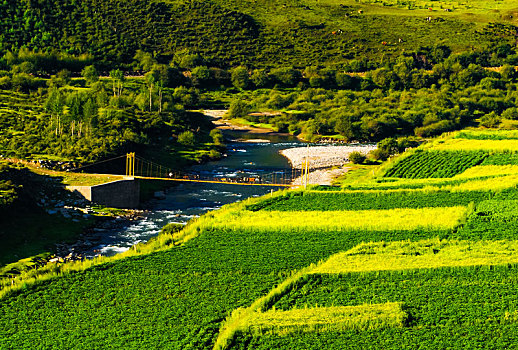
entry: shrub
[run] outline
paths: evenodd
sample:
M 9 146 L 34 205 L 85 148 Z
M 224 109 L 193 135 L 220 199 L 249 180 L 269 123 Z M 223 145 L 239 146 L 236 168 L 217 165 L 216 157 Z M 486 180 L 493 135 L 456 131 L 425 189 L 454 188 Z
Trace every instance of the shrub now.
M 248 71 L 246 68 L 247 67 L 239 66 L 235 68 L 234 68 L 231 73 L 231 79 L 233 86 L 234 86 L 239 89 L 245 89 L 249 87 L 250 83 L 250 79 Z
M 228 117 L 233 118 L 240 118 L 245 117 L 248 113 L 250 109 L 249 105 L 245 102 L 240 100 L 234 100 L 231 104 L 231 105 L 228 112 Z
M 365 155 L 361 153 L 356 151 L 357 152 L 352 152 L 349 156 L 349 160 L 354 164 L 361 164 L 365 161 L 366 157 Z
M 219 144 L 223 144 L 224 139 L 222 131 L 218 129 L 214 129 L 210 131 L 210 135 L 213 140 L 214 144 L 221 145 Z
M 184 145 L 191 146 L 193 146 L 195 143 L 195 137 L 193 132 L 189 131 L 186 131 L 179 134 L 178 138 L 178 142 Z
M 481 125 L 488 128 L 492 128 L 497 126 L 501 122 L 501 118 L 494 112 L 490 112 L 482 117 L 480 121 L 480 125 Z

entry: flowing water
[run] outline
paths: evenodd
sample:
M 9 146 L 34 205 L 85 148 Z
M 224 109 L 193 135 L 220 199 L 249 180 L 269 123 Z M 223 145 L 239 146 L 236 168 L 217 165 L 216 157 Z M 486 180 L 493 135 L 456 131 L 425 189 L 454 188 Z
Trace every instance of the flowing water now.
M 271 187 L 186 182 L 175 186 L 165 192 L 165 199 L 151 201 L 145 204 L 147 210 L 145 218 L 123 228 L 114 229 L 103 232 L 96 244 L 91 250 L 84 253 L 84 257 L 92 257 L 99 254 L 108 256 L 128 250 L 134 244 L 144 242 L 157 235 L 162 227 L 168 223 L 184 223 L 208 211 L 217 209 L 224 205 L 251 197 L 264 195 L 272 191 Z M 217 161 L 191 167 L 190 172 L 218 177 L 257 176 L 274 172 L 280 172 L 290 168 L 289 161 L 279 154 L 279 150 L 305 145 L 292 136 L 261 134 L 254 134 L 237 131 L 225 131 L 226 137 L 237 141 L 227 142 L 227 157 Z

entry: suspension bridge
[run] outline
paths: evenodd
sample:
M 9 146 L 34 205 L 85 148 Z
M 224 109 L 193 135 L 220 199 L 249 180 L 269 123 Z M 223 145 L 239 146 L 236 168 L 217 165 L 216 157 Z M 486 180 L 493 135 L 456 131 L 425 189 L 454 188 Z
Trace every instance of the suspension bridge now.
M 105 165 L 110 162 L 115 162 L 119 165 L 125 157 L 125 176 L 138 179 L 161 180 L 181 182 L 207 183 L 232 185 L 253 186 L 290 187 L 299 185 L 302 186 L 307 183 L 307 174 L 309 170 L 308 161 L 299 169 L 294 168 L 275 170 L 268 173 L 263 173 L 259 174 L 245 171 L 238 171 L 232 176 L 227 176 L 189 172 L 178 171 L 141 157 L 132 152 L 116 157 L 73 169 L 69 170 L 75 172 L 83 172 L 89 168 L 97 167 L 102 164 Z M 301 179 L 300 184 L 292 184 L 297 177 Z M 113 174 L 104 174 L 107 175 L 115 175 Z

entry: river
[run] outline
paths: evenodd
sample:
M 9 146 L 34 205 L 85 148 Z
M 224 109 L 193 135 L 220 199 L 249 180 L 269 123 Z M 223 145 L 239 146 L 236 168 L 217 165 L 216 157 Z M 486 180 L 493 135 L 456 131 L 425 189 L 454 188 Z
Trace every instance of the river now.
M 110 256 L 128 250 L 132 245 L 147 241 L 158 234 L 161 228 L 168 223 L 185 223 L 191 219 L 211 210 L 215 210 L 224 205 L 251 197 L 264 195 L 271 191 L 272 187 L 201 183 L 181 183 L 165 191 L 165 199 L 154 199 L 144 204 L 147 210 L 144 214 L 144 218 L 122 228 L 102 230 L 91 249 L 83 253 L 85 257 L 90 258 L 100 254 Z M 229 177 L 242 176 L 258 176 L 274 172 L 280 172 L 290 168 L 289 161 L 279 153 L 280 150 L 305 145 L 292 136 L 275 134 L 259 134 L 233 130 L 224 130 L 225 138 L 232 140 L 227 142 L 227 156 L 220 160 L 190 167 L 190 172 L 206 175 Z

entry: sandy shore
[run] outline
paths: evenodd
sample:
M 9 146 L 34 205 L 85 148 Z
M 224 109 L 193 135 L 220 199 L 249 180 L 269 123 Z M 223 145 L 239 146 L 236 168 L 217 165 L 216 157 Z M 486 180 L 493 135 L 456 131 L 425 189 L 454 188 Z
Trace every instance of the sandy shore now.
M 341 175 L 345 174 L 350 168 L 348 167 L 341 167 L 343 168 L 329 169 L 322 169 L 309 172 L 307 184 L 310 185 L 332 185 L 334 179 Z M 292 182 L 292 186 L 295 187 L 304 186 L 304 181 L 302 177 L 297 177 Z
M 364 145 L 352 146 L 331 146 L 303 147 L 293 148 L 282 150 L 281 154 L 287 158 L 294 168 L 301 168 L 305 162 L 306 156 L 309 160 L 309 169 L 308 184 L 330 185 L 335 178 L 347 172 L 349 168 L 344 166 L 349 160 L 349 154 L 356 151 L 365 154 L 376 148 L 376 146 L 370 145 Z M 296 186 L 301 185 L 303 179 L 297 178 L 291 183 Z M 310 170 L 316 168 L 318 170 Z M 336 169 L 331 169 L 333 167 Z

